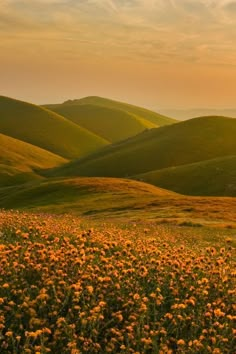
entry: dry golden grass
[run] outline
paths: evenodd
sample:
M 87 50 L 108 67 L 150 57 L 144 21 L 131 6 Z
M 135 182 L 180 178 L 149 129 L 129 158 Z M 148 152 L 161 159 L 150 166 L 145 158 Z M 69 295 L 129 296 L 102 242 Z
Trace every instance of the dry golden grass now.
M 18 187 L 4 188 L 0 189 L 0 207 L 39 211 L 37 212 L 71 213 L 92 218 L 121 219 L 131 218 L 136 220 L 143 219 L 153 220 L 160 223 L 185 224 L 194 224 L 211 226 L 236 228 L 236 198 L 224 197 L 194 197 L 182 196 L 170 191 L 163 189 L 141 182 L 126 179 L 108 178 L 97 178 L 81 177 L 83 178 L 54 179 L 50 179 L 40 182 L 22 185 L 20 189 Z

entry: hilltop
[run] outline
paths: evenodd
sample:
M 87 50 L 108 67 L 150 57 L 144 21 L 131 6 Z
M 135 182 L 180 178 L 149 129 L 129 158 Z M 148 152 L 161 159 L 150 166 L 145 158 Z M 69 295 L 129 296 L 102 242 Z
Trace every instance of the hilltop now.
M 62 115 L 73 122 L 81 126 L 112 143 L 125 139 L 131 136 L 139 133 L 146 129 L 155 128 L 156 125 L 142 118 L 140 118 L 131 113 L 118 109 L 88 104 L 68 105 L 61 104 L 63 105 L 51 109 L 55 112 Z
M 177 121 L 146 109 L 132 105 L 100 97 L 91 96 L 80 99 L 69 100 L 61 104 L 54 104 L 43 106 L 65 117 L 113 143 L 135 135 L 145 130 L 165 125 L 173 124 Z
M 106 140 L 101 138 L 61 116 L 44 108 L 28 103 L 2 96 L 0 96 L 0 133 L 7 135 L 42 148 L 65 158 L 77 158 L 92 152 L 108 144 Z
M 153 123 L 155 125 L 160 126 L 170 124 L 177 121 L 177 120 L 167 117 L 161 114 L 157 113 L 145 108 L 137 106 L 131 104 L 110 99 L 96 96 L 90 96 L 79 99 L 70 100 L 66 101 L 62 104 L 64 106 L 90 105 L 98 106 L 103 107 L 125 111 L 133 114 L 140 118 L 142 118 Z M 61 105 L 55 104 L 57 105 L 46 105 L 51 109 L 55 108 Z
M 89 156 L 70 163 L 49 173 L 55 176 L 96 176 L 125 177 L 160 169 L 193 163 L 236 154 L 236 119 L 221 117 L 201 117 L 171 125 L 149 130 L 129 139 L 107 147 Z

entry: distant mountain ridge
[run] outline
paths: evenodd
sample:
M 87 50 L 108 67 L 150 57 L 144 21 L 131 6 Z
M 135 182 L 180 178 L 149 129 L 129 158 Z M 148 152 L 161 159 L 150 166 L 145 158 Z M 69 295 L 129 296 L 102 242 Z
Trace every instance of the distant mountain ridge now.
M 202 108 L 192 109 L 171 109 L 165 108 L 167 109 L 160 109 L 159 112 L 164 115 L 166 115 L 175 119 L 182 120 L 186 120 L 202 116 L 224 116 L 234 118 L 236 118 L 236 108 L 234 109 L 206 109 Z

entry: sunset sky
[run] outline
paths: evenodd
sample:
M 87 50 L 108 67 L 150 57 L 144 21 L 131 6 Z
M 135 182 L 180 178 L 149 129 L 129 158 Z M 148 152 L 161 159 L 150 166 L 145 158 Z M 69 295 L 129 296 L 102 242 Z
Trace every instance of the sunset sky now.
M 230 0 L 0 0 L 0 94 L 36 103 L 51 103 L 91 95 L 97 95 L 122 100 L 152 108 L 172 108 L 211 107 L 219 108 L 236 107 L 236 1 Z

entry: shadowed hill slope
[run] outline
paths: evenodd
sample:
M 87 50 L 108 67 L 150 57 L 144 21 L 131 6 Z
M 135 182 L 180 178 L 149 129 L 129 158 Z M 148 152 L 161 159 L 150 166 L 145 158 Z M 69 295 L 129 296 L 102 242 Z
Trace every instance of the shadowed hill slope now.
M 97 176 L 126 177 L 150 171 L 174 166 L 183 165 L 230 155 L 236 155 L 236 119 L 221 117 L 200 117 L 172 125 L 146 131 L 134 137 L 122 142 L 108 146 L 98 152 L 50 172 L 53 176 Z
M 149 121 L 139 117 L 133 114 L 120 109 L 118 109 L 89 104 L 77 104 L 71 105 L 63 104 L 52 108 L 53 111 L 65 117 L 75 123 L 98 135 L 112 143 L 122 140 L 139 133 L 146 129 L 154 128 L 156 125 Z
M 151 184 L 177 192 L 182 194 L 189 195 L 220 196 L 232 196 L 236 197 L 236 156 L 228 156 L 226 157 L 209 160 L 187 165 L 177 166 L 149 172 L 136 176 L 136 178 Z
M 49 151 L 66 158 L 77 158 L 94 151 L 106 145 L 108 142 L 83 128 L 82 128 L 61 116 L 60 116 L 55 113 L 38 106 L 17 100 L 1 96 L 0 97 L 0 133 L 4 134 L 29 143 Z
M 54 154 L 42 149 L 32 145 L 7 136 L 0 134 L 0 186 L 9 185 L 17 183 L 22 183 L 36 179 L 41 178 L 37 175 L 36 170 L 48 168 L 52 167 L 57 166 L 66 162 L 66 160 Z

